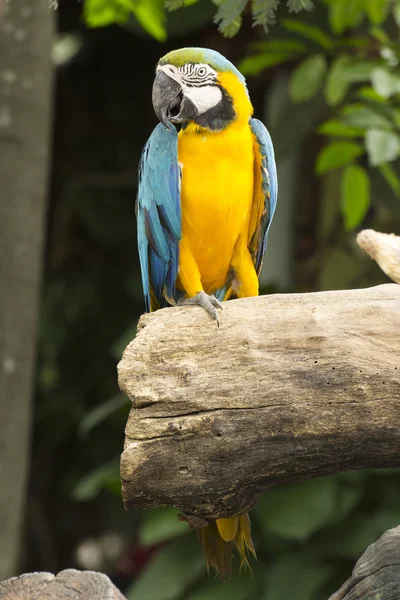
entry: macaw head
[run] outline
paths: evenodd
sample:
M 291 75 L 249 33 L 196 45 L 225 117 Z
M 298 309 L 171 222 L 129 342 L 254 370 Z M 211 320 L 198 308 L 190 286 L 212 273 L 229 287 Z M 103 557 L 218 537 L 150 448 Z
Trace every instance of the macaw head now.
M 161 58 L 157 66 L 152 97 L 154 109 L 159 120 L 168 127 L 169 123 L 180 124 L 184 127 L 192 123 L 197 129 L 207 129 L 211 131 L 220 131 L 232 122 L 242 120 L 248 121 L 253 111 L 244 78 L 231 62 L 214 50 L 199 48 L 184 48 L 170 52 Z

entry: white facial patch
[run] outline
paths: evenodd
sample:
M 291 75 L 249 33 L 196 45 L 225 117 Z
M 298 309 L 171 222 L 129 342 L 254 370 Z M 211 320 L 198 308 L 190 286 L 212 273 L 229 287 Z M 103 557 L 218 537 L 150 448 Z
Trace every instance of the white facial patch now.
M 157 66 L 157 71 L 161 70 L 169 77 L 179 83 L 183 93 L 195 106 L 200 116 L 218 104 L 222 98 L 222 92 L 218 85 L 216 85 L 217 77 L 217 72 L 206 64 L 198 64 L 188 63 L 178 68 L 171 64 Z
M 210 109 L 217 105 L 222 100 L 222 93 L 219 87 L 212 85 L 208 85 L 201 87 L 188 87 L 183 84 L 182 87 L 184 95 L 190 99 L 196 107 L 199 115 L 203 114 Z

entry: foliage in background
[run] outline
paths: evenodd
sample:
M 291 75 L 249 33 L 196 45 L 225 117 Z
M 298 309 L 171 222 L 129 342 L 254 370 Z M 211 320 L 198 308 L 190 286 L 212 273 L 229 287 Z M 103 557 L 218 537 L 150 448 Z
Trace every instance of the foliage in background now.
M 84 13 L 85 22 L 90 27 L 101 27 L 112 24 L 125 24 L 131 17 L 135 17 L 144 29 L 158 41 L 164 41 L 168 35 L 165 26 L 166 19 L 165 10 L 172 11 L 190 6 L 200 1 L 198 0 L 115 0 L 111 2 L 107 0 L 85 0 Z M 249 4 L 251 8 L 254 25 L 261 25 L 267 32 L 270 25 L 275 23 L 279 0 L 222 0 L 211 0 L 218 8 L 214 20 L 222 34 L 227 37 L 233 37 L 239 30 L 243 21 L 242 15 Z M 313 7 L 311 0 L 287 0 L 287 5 L 290 12 L 297 12 L 303 9 L 309 10 Z
M 64 113 L 73 114 L 81 110 L 60 145 L 73 134 L 76 140 L 74 148 L 65 150 L 61 173 L 67 186 L 82 164 L 88 173 L 100 170 L 99 185 L 90 183 L 61 194 L 51 221 L 46 284 L 43 297 L 36 424 L 37 471 L 34 477 L 38 490 L 30 502 L 41 517 L 39 547 L 49 547 L 45 560 L 51 561 L 56 527 L 63 546 L 72 547 L 78 535 L 116 530 L 126 545 L 156 551 L 126 593 L 130 599 L 175 600 L 324 600 L 344 582 L 358 557 L 384 530 L 399 523 L 398 476 L 395 472 L 345 474 L 269 490 L 250 514 L 258 556 L 254 580 L 236 574 L 227 585 L 206 577 L 203 559 L 194 535 L 176 517 L 177 510 L 168 508 L 131 515 L 123 512 L 119 486 L 118 461 L 129 404 L 126 398 L 118 394 L 115 367 L 127 342 L 132 339 L 143 305 L 136 251 L 134 210 L 135 172 L 138 156 L 154 119 L 148 98 L 156 57 L 164 53 L 163 43 L 170 31 L 171 16 L 166 10 L 179 9 L 171 15 L 182 15 L 181 31 L 188 31 L 191 10 L 208 11 L 211 3 L 203 0 L 132 0 L 84 0 L 84 19 L 91 28 L 119 24 L 136 33 L 133 18 L 155 39 L 152 57 L 147 55 L 150 43 L 136 46 L 128 68 L 119 72 L 126 48 L 113 55 L 115 40 L 107 29 L 103 49 L 84 48 L 82 63 L 72 69 Z M 367 270 L 359 280 L 361 258 L 354 259 L 348 279 L 343 275 L 349 263 L 346 253 L 350 238 L 335 217 L 339 207 L 347 230 L 357 227 L 376 210 L 381 198 L 374 195 L 374 188 L 386 200 L 389 190 L 386 223 L 392 227 L 394 214 L 399 214 L 397 165 L 399 116 L 398 31 L 398 3 L 384 0 L 335 0 L 315 3 L 315 9 L 289 18 L 284 1 L 217 1 L 210 7 L 224 33 L 242 35 L 246 22 L 276 12 L 276 23 L 264 41 L 262 27 L 251 30 L 251 47 L 243 45 L 242 69 L 250 80 L 266 87 L 277 73 L 289 74 L 289 95 L 273 133 L 279 164 L 294 150 L 301 150 L 310 138 L 316 148 L 320 215 L 312 216 L 319 226 L 308 237 L 328 239 L 331 246 L 329 256 L 317 244 L 313 261 L 322 288 L 367 285 L 375 281 Z M 101 183 L 121 173 L 133 176 L 126 189 Z M 300 190 L 316 177 L 312 165 L 300 173 L 296 184 Z M 80 92 L 93 88 L 88 101 L 71 102 L 70 93 L 75 84 Z M 59 564 L 42 563 L 38 568 L 56 571 L 72 564 L 64 556 Z M 50 472 L 46 506 L 37 508 Z M 311 8 L 300 0 L 291 2 L 291 9 Z M 101 79 L 107 67 L 118 76 Z M 45 522 L 53 511 L 57 512 L 51 524 Z M 81 152 L 71 168 L 73 152 Z M 223 41 L 232 50 L 237 42 Z M 115 140 L 106 137 L 115 129 Z M 92 128 L 84 129 L 92 118 Z
M 321 175 L 331 170 L 341 168 L 341 208 L 346 230 L 352 230 L 362 223 L 371 205 L 370 167 L 376 168 L 390 187 L 395 196 L 399 197 L 400 181 L 392 163 L 400 156 L 400 74 L 399 70 L 400 44 L 398 29 L 400 14 L 400 3 L 389 0 L 351 3 L 334 0 L 327 0 L 328 19 L 325 28 L 287 19 L 282 22 L 283 29 L 295 35 L 288 40 L 263 42 L 254 45 L 252 54 L 242 62 L 241 67 L 244 74 L 257 74 L 266 68 L 287 62 L 295 65 L 289 81 L 289 93 L 293 103 L 305 103 L 321 92 L 331 112 L 330 118 L 319 125 L 319 133 L 327 138 L 327 142 L 318 155 L 316 163 L 316 172 Z
M 382 531 L 397 525 L 400 520 L 400 510 L 395 499 L 399 481 L 394 472 L 390 475 L 378 472 L 374 474 L 360 473 L 347 473 L 272 489 L 265 493 L 251 515 L 258 560 L 253 566 L 256 578 L 251 579 L 247 574 L 235 575 L 227 584 L 206 577 L 204 565 L 199 564 L 194 537 L 176 517 L 177 511 L 167 508 L 150 511 L 145 517 L 140 528 L 140 538 L 143 543 L 164 543 L 168 540 L 139 581 L 126 592 L 128 600 L 252 600 L 286 600 L 291 597 L 300 600 L 323 600 L 340 587 L 352 566 L 368 545 L 377 539 Z
M 328 140 L 317 159 L 316 171 L 320 176 L 330 170 L 342 168 L 341 181 L 341 210 L 346 230 L 353 230 L 362 223 L 371 205 L 371 188 L 368 166 L 378 169 L 396 197 L 400 197 L 400 180 L 392 164 L 400 155 L 400 74 L 399 70 L 400 46 L 398 27 L 400 20 L 400 2 L 396 0 L 362 0 L 350 2 L 346 0 L 325 0 L 327 19 L 320 27 L 305 20 L 283 18 L 280 24 L 284 31 L 284 37 L 253 43 L 250 56 L 244 58 L 239 67 L 245 75 L 258 75 L 263 71 L 286 63 L 293 67 L 289 85 L 290 98 L 294 104 L 310 102 L 321 90 L 332 116 L 319 126 L 319 133 Z M 166 12 L 195 4 L 198 0 L 118 0 L 112 5 L 108 0 L 85 0 L 85 19 L 88 26 L 96 27 L 111 23 L 126 23 L 133 14 L 145 30 L 159 41 L 167 39 Z M 275 21 L 279 0 L 212 0 L 218 9 L 214 18 L 224 36 L 234 36 L 240 29 L 246 8 L 252 11 L 253 25 L 262 25 L 266 31 Z M 313 10 L 313 4 L 309 0 L 287 0 L 288 11 Z

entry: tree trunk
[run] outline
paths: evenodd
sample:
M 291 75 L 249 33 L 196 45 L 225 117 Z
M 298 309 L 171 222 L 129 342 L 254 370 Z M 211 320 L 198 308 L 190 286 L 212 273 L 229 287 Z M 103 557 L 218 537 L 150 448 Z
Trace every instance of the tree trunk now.
M 10 576 L 16 569 L 26 481 L 31 413 L 32 385 L 44 226 L 48 169 L 51 116 L 51 98 L 52 78 L 51 49 L 54 21 L 54 10 L 50 9 L 47 0 L 11 0 L 4 5 L 0 20 L 0 530 L 0 580 Z
M 350 470 L 400 466 L 400 285 L 389 284 L 369 289 L 265 296 L 224 302 L 220 328 L 198 307 L 164 309 L 142 317 L 136 339 L 128 347 L 119 366 L 119 384 L 134 404 L 126 428 L 125 448 L 120 461 L 124 504 L 128 509 L 169 505 L 180 507 L 193 525 L 201 525 L 208 520 L 240 514 L 250 508 L 268 486 Z

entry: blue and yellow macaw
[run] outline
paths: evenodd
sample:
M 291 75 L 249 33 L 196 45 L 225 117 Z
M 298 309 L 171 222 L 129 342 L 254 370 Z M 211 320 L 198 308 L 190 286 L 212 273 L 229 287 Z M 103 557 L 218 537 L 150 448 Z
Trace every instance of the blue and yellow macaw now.
M 258 295 L 259 287 L 258 280 L 267 243 L 267 237 L 277 201 L 277 178 L 273 147 L 268 131 L 259 120 L 252 118 L 253 110 L 244 78 L 234 65 L 216 51 L 202 48 L 185 48 L 170 52 L 158 62 L 153 89 L 153 106 L 160 121 L 145 146 L 140 163 L 137 210 L 138 228 L 138 243 L 146 310 L 151 311 L 174 304 L 196 304 L 201 306 L 219 323 L 220 301 Z M 238 548 L 243 564 L 248 565 L 247 552 L 255 553 L 248 514 L 219 520 L 199 530 L 199 538 L 209 567 L 214 567 L 224 578 L 229 574 L 233 547 Z

